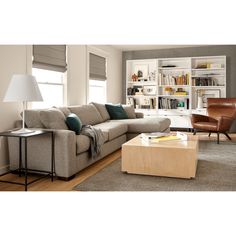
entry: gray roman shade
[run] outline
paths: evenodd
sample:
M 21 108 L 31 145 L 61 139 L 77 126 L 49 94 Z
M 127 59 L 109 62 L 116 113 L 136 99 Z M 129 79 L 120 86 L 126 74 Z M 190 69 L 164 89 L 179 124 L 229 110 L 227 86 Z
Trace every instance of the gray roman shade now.
M 64 72 L 67 70 L 66 55 L 66 45 L 33 45 L 33 67 L 41 69 L 51 70 L 55 71 Z
M 90 53 L 89 56 L 89 75 L 90 79 L 97 80 L 105 80 L 107 79 L 106 74 L 106 58 Z

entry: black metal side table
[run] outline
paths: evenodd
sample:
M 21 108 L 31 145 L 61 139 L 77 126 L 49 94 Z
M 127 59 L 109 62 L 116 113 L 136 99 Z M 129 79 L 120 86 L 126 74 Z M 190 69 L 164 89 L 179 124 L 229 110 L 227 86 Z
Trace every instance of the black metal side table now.
M 23 173 L 25 178 L 25 179 L 24 183 L 10 181 L 4 180 L 0 180 L 0 182 L 3 182 L 13 184 L 24 185 L 25 187 L 25 191 L 27 191 L 27 189 L 28 185 L 48 176 L 51 176 L 51 181 L 53 181 L 53 177 L 55 172 L 55 167 L 54 144 L 54 133 L 53 131 L 39 130 L 31 130 L 35 132 L 32 132 L 19 134 L 21 133 L 13 133 L 10 131 L 0 133 L 0 136 L 8 137 L 12 137 L 19 138 L 19 168 L 15 169 L 16 170 L 11 170 L 6 173 L 0 176 L 3 176 L 10 173 L 18 171 L 20 177 Z M 30 169 L 26 166 L 28 165 L 27 160 L 27 139 L 31 137 L 42 135 L 46 135 L 44 134 L 51 134 L 51 171 L 45 171 L 33 169 Z M 40 177 L 29 182 L 28 181 L 28 173 L 31 173 L 30 172 L 46 173 L 47 175 L 40 176 Z M 22 165 L 22 141 L 24 141 L 25 155 L 25 165 L 23 169 Z

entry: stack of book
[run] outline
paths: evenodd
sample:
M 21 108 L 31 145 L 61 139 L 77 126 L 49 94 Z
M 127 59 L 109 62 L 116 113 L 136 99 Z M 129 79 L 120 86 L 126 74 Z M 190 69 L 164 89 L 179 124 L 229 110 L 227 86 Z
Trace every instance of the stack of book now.
M 193 78 L 192 81 L 192 85 L 195 86 L 217 86 L 217 82 L 215 78 L 211 78 L 199 77 L 195 77 L 197 78 Z
M 161 132 L 158 132 L 154 133 L 142 133 L 141 136 L 142 140 L 149 143 L 157 143 L 165 141 L 169 141 L 178 140 L 186 141 L 187 139 L 187 135 L 183 133 L 179 132 L 178 132 L 175 134 L 165 133 Z

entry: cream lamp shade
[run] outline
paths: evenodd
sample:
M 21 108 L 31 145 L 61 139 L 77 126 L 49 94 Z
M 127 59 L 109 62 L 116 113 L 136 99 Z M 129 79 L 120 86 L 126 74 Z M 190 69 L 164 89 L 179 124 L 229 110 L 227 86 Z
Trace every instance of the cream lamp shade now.
M 12 77 L 3 101 L 6 102 L 23 102 L 23 115 L 22 126 L 23 128 L 19 130 L 12 132 L 19 133 L 25 133 L 32 132 L 32 130 L 25 129 L 25 117 L 24 113 L 25 107 L 26 102 L 31 101 L 43 101 L 37 82 L 35 77 L 31 75 L 17 74 Z
M 17 74 L 19 75 L 13 75 L 6 93 L 4 98 L 4 102 L 14 102 L 19 101 L 17 102 L 23 101 L 21 102 L 34 101 L 43 101 L 37 82 L 34 76 L 30 75 L 23 75 Z

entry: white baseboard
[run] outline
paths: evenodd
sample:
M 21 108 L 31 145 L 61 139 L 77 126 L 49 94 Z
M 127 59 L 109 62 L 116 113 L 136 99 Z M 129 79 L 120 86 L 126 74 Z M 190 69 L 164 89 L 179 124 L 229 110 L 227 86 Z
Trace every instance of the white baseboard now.
M 5 165 L 7 166 L 0 167 L 0 175 L 1 175 L 9 171 L 9 165 Z

